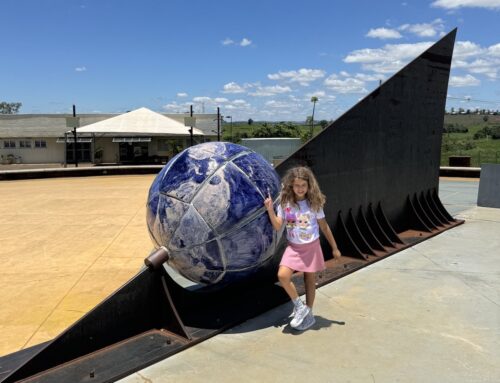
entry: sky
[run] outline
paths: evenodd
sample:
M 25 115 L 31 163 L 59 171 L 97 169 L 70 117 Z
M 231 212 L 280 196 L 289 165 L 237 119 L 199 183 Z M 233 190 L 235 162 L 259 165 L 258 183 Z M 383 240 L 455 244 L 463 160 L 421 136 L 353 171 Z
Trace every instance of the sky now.
M 312 114 L 311 97 L 316 96 L 315 119 L 336 119 L 409 62 L 454 28 L 458 28 L 447 99 L 447 109 L 500 109 L 500 0 L 338 1 L 328 0 L 303 1 L 295 0 L 140 0 L 0 0 L 0 33 L 3 42 L 0 51 L 0 101 L 23 103 L 20 113 L 71 113 L 74 103 L 77 113 L 119 113 L 142 107 L 165 113 L 186 113 L 192 104 L 195 113 L 216 113 L 218 106 L 223 115 L 235 121 L 303 121 Z

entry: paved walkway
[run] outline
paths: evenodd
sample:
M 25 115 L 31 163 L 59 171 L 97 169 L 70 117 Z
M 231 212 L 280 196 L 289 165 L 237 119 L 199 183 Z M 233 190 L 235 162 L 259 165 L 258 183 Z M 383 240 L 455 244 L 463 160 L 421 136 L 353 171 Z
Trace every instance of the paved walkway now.
M 441 179 L 440 196 L 451 213 L 467 220 L 464 224 L 319 289 L 315 309 L 317 324 L 305 333 L 294 333 L 286 323 L 290 305 L 284 305 L 129 377 L 124 382 L 199 382 L 203 381 L 234 382 L 272 381 L 281 382 L 500 382 L 500 336 L 500 209 L 476 208 L 478 181 Z M 0 260 L 2 267 L 0 278 L 0 356 L 51 339 L 133 276 L 142 265 L 143 259 L 152 248 L 145 224 L 145 203 L 147 191 L 155 176 L 145 175 L 6 181 L 0 183 Z

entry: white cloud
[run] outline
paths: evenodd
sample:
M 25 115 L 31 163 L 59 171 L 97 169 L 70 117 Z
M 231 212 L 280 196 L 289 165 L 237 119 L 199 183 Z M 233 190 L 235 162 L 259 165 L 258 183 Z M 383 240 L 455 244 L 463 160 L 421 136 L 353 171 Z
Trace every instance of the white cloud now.
M 439 7 L 447 9 L 455 9 L 463 7 L 472 7 L 494 9 L 500 9 L 500 0 L 436 0 L 431 5 L 435 7 Z
M 180 104 L 176 102 L 172 102 L 162 106 L 162 109 L 168 112 L 175 113 L 183 113 L 188 110 L 189 110 L 189 103 L 186 103 Z
M 385 76 L 377 74 L 373 74 L 357 73 L 353 75 L 346 71 L 341 71 L 340 70 L 339 75 L 343 77 L 353 77 L 357 79 L 365 82 L 374 81 L 378 81 L 382 79 L 385 79 Z
M 352 77 L 348 78 L 340 79 L 337 74 L 333 74 L 324 80 L 324 85 L 336 92 L 345 94 L 348 93 L 366 93 L 367 91 L 364 81 Z
M 373 75 L 361 73 L 357 73 L 354 77 L 359 80 L 367 82 L 372 81 L 378 81 L 382 80 L 382 81 L 386 79 L 386 76 L 385 76 L 381 74 L 371 74 Z
M 500 66 L 500 44 L 496 44 L 486 48 L 484 48 L 470 41 L 460 41 L 455 44 L 454 56 L 452 64 L 452 69 L 462 69 L 471 73 L 484 75 L 491 79 L 498 79 L 498 69 Z
M 392 61 L 413 58 L 419 55 L 433 44 L 432 42 L 419 42 L 421 43 L 409 44 L 388 44 L 381 48 L 367 48 L 353 51 L 346 56 L 343 61 L 347 63 L 372 63 L 386 61 Z
M 317 69 L 312 69 L 302 68 L 298 70 L 286 71 L 287 72 L 279 71 L 278 73 L 270 74 L 269 73 L 267 77 L 272 80 L 282 80 L 290 82 L 297 82 L 303 86 L 308 86 L 312 82 L 325 76 L 325 71 Z
M 353 51 L 346 56 L 343 61 L 347 63 L 360 63 L 364 69 L 373 71 L 379 73 L 393 73 L 402 68 L 404 64 L 418 56 L 433 44 L 432 42 L 419 42 L 421 43 L 409 44 L 388 44 L 381 48 L 367 48 Z
M 302 102 L 306 102 L 307 106 L 313 96 L 318 98 L 320 103 L 323 104 L 326 102 L 330 102 L 335 101 L 337 97 L 334 95 L 328 94 L 324 91 L 318 91 L 314 92 L 307 93 L 299 100 Z
M 367 32 L 366 37 L 385 39 L 397 39 L 402 38 L 402 36 L 397 30 L 385 28 L 381 27 L 383 28 L 370 29 L 368 33 Z
M 84 66 L 80 67 L 76 67 L 75 70 L 77 72 L 83 72 L 87 70 L 88 69 Z
M 216 97 L 216 98 L 212 100 L 216 103 L 225 103 L 229 101 L 227 98 L 220 97 Z
M 179 92 L 181 93 L 177 93 L 177 97 L 183 98 L 188 96 L 188 94 L 183 92 Z
M 306 99 L 310 99 L 312 97 L 316 97 L 320 98 L 325 97 L 326 93 L 323 91 L 315 91 L 317 92 L 306 93 L 306 95 L 304 95 L 308 98 Z
M 493 45 L 488 48 L 488 54 L 494 57 L 500 57 L 500 43 Z
M 223 87 L 223 93 L 244 93 L 246 92 L 246 88 L 234 82 L 232 82 L 225 84 Z
M 246 38 L 243 38 L 239 44 L 240 46 L 244 47 L 248 46 L 252 44 L 252 41 Z
M 275 86 L 267 86 L 263 87 L 261 86 L 257 87 L 256 91 L 254 92 L 249 93 L 249 95 L 254 96 L 260 97 L 264 96 L 272 96 L 278 94 L 286 93 L 292 91 L 290 87 L 286 86 L 283 86 L 277 85 Z
M 498 78 L 498 69 L 497 69 L 500 65 L 500 60 L 493 60 L 477 59 L 472 62 L 467 66 L 467 70 L 472 73 L 478 74 L 482 74 L 490 78 L 490 79 L 494 79 Z
M 241 99 L 237 99 L 232 101 L 232 104 L 236 106 L 249 106 L 248 102 L 245 100 Z
M 266 106 L 272 108 L 281 108 L 279 109 L 285 108 L 289 108 L 293 106 L 289 103 L 282 101 L 270 100 L 265 103 Z
M 225 46 L 234 45 L 238 45 L 242 47 L 244 47 L 252 45 L 252 41 L 251 40 L 247 38 L 243 38 L 240 42 L 237 42 L 232 39 L 228 37 L 225 40 L 221 41 L 221 44 Z
M 415 34 L 420 37 L 433 37 L 439 34 L 444 28 L 444 24 L 442 19 L 436 19 L 430 23 L 410 24 L 405 24 L 398 27 L 398 30 L 403 31 L 407 31 L 411 33 Z
M 480 55 L 483 55 L 486 51 L 478 45 L 472 42 L 468 41 L 459 41 L 456 42 L 453 55 L 455 59 L 463 59 Z
M 468 74 L 464 76 L 451 76 L 450 79 L 449 86 L 454 87 L 476 86 L 480 85 L 480 80 L 469 74 Z
M 213 100 L 209 97 L 205 96 L 196 96 L 198 97 L 194 97 L 193 100 L 195 102 L 203 103 L 207 102 L 211 102 Z

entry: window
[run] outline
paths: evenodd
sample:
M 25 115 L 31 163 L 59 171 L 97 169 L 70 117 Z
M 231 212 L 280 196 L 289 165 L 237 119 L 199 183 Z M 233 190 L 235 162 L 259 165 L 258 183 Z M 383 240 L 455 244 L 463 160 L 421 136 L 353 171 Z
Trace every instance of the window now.
M 13 140 L 5 140 L 3 141 L 4 145 L 4 148 L 16 148 L 16 142 Z
M 46 140 L 40 139 L 35 139 L 35 148 L 46 148 L 47 146 Z
M 19 143 L 19 147 L 22 148 L 30 148 L 32 147 L 31 142 L 31 140 L 20 140 Z
M 158 142 L 158 151 L 168 151 L 169 149 L 169 144 L 168 140 L 164 139 L 159 139 Z

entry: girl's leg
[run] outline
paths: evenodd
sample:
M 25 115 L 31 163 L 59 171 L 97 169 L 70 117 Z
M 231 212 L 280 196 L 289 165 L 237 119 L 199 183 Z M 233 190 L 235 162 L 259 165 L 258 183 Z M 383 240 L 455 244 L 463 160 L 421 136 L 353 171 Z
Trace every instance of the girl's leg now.
M 298 294 L 296 289 L 291 279 L 293 272 L 293 270 L 285 266 L 280 266 L 278 272 L 278 278 L 282 286 L 291 299 L 294 300 L 298 298 Z
M 310 308 L 312 309 L 314 303 L 316 286 L 315 283 L 315 273 L 313 272 L 304 272 L 304 278 L 306 294 L 306 305 Z

